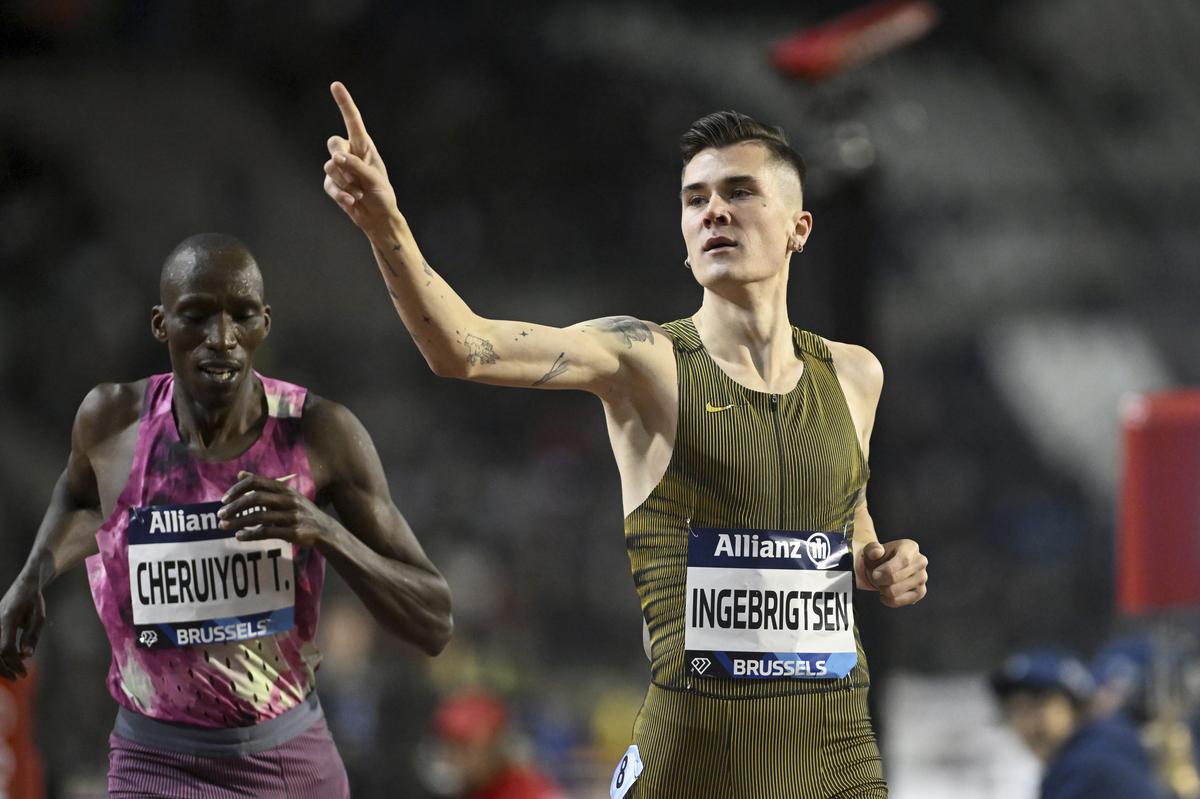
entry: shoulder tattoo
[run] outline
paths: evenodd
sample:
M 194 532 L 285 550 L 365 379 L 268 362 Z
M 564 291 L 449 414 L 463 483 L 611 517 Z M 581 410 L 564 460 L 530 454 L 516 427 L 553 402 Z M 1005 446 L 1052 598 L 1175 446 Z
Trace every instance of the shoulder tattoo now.
M 599 323 L 602 329 L 622 335 L 626 348 L 631 348 L 635 342 L 641 343 L 648 342 L 653 346 L 653 335 L 648 325 L 643 321 L 630 316 L 619 316 L 602 319 Z

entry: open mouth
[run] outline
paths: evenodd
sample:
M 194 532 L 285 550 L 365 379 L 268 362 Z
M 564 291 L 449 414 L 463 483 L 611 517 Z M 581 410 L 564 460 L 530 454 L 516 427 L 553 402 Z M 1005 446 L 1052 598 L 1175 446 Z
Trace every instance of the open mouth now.
M 238 364 L 230 362 L 205 362 L 198 365 L 200 372 L 213 381 L 226 384 L 231 383 L 236 379 L 241 370 Z
M 738 246 L 736 242 L 726 237 L 721 236 L 717 236 L 707 240 L 703 246 L 703 252 L 712 252 L 732 249 Z

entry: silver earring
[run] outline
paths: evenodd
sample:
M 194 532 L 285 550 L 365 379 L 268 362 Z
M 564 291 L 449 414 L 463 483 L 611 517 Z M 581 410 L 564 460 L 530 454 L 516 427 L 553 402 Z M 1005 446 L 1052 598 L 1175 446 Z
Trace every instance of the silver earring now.
M 797 248 L 797 253 L 803 253 L 804 249 L 804 244 L 802 244 Z
M 683 263 L 686 269 L 692 269 L 692 266 L 689 259 L 685 258 Z

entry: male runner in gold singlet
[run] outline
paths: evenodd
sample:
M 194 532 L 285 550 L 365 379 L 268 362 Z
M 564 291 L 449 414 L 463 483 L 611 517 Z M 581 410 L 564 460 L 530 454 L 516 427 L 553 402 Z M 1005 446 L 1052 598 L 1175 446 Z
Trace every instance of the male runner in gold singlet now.
M 813 220 L 802 204 L 804 165 L 779 131 L 731 111 L 700 119 L 683 137 L 681 224 L 692 274 L 703 289 L 703 304 L 692 317 L 660 326 L 628 317 L 607 317 L 561 329 L 478 317 L 424 259 L 400 210 L 381 157 L 344 85 L 331 86 L 348 134 L 330 138 L 325 190 L 368 237 L 395 308 L 435 374 L 500 385 L 585 390 L 601 398 L 621 478 L 627 546 L 647 629 L 652 681 L 628 750 L 612 777 L 611 796 L 644 799 L 806 799 L 887 796 L 866 706 L 867 671 L 853 622 L 852 587 L 873 590 L 891 608 L 913 604 L 925 596 L 927 560 L 912 539 L 879 542 L 865 500 L 869 440 L 882 383 L 881 365 L 869 351 L 792 328 L 785 297 L 790 257 L 804 248 Z

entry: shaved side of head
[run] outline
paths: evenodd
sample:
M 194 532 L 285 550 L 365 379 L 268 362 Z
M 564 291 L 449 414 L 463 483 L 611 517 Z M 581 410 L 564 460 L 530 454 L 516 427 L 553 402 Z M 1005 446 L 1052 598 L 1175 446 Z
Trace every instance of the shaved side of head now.
M 177 298 L 181 289 L 198 269 L 218 269 L 227 271 L 231 276 L 236 273 L 240 279 L 249 281 L 259 297 L 263 298 L 263 279 L 254 257 L 242 241 L 231 235 L 220 233 L 201 233 L 189 237 L 178 244 L 165 259 L 160 276 L 160 302 L 167 306 Z

